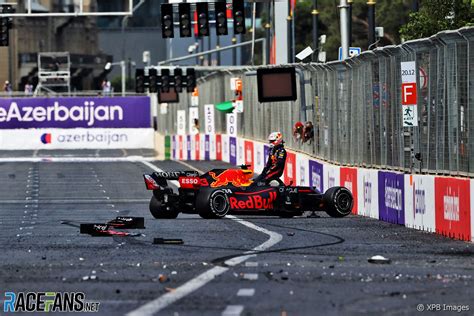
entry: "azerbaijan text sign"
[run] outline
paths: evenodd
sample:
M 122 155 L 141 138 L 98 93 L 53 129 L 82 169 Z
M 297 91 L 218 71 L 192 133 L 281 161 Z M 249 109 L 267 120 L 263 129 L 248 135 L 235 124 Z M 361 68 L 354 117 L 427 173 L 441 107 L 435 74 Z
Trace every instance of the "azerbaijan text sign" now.
M 0 98 L 0 129 L 56 128 L 149 128 L 151 125 L 150 108 L 150 101 L 149 97 L 116 97 L 112 98 L 102 97 L 71 97 L 67 98 Z

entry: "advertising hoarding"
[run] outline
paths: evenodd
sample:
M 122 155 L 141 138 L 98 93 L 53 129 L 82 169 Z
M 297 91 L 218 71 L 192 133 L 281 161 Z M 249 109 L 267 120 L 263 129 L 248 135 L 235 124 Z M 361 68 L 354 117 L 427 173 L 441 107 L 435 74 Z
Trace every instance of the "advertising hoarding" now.
M 150 101 L 149 97 L 115 97 L 111 98 L 103 97 L 67 97 L 65 98 L 0 98 L 0 129 L 59 128 L 147 128 L 151 127 Z

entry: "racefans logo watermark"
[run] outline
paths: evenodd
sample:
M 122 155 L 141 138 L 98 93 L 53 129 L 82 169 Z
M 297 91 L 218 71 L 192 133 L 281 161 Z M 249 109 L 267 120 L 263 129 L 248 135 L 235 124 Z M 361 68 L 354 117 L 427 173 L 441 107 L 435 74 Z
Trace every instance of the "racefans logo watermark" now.
M 5 299 L 3 309 L 4 312 L 80 312 L 99 312 L 99 302 L 85 301 L 85 294 L 81 292 L 11 292 L 5 292 Z

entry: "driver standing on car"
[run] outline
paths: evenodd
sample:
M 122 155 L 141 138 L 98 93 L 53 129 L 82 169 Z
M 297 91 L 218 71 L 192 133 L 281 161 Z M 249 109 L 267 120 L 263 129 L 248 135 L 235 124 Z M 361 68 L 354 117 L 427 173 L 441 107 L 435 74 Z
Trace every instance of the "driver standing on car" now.
M 255 179 L 254 183 L 258 185 L 262 182 L 268 185 L 271 181 L 276 180 L 280 185 L 284 185 L 280 178 L 284 171 L 287 154 L 284 148 L 284 143 L 283 138 L 281 132 L 272 132 L 268 138 L 271 150 L 266 165 L 259 176 Z

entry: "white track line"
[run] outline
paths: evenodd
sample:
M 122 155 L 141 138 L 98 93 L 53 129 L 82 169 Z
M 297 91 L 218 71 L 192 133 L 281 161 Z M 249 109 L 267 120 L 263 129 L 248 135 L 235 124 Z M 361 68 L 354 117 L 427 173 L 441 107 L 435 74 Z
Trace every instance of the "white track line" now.
M 174 292 L 169 292 L 146 304 L 126 314 L 127 316 L 152 315 L 162 310 L 182 298 L 190 294 L 210 282 L 218 276 L 229 270 L 228 267 L 216 266 L 179 286 Z M 282 240 L 282 235 L 258 226 L 250 222 L 238 218 L 234 216 L 227 215 L 226 217 L 240 224 L 263 233 L 269 236 L 268 240 L 262 244 L 245 253 L 241 256 L 230 259 L 224 262 L 228 266 L 234 266 L 241 263 L 249 258 L 256 256 L 253 252 L 258 251 L 263 251 L 273 246 Z M 154 165 L 146 161 L 141 161 L 141 162 L 157 172 L 164 172 Z M 200 171 L 194 168 L 193 169 Z
M 228 305 L 224 311 L 222 312 L 222 316 L 240 316 L 244 308 L 244 306 L 240 305 Z
M 243 279 L 248 280 L 258 280 L 258 274 L 256 273 L 244 273 L 243 275 Z
M 239 289 L 238 293 L 237 291 L 237 296 L 243 296 L 247 297 L 252 296 L 255 294 L 255 289 L 253 288 L 241 288 L 243 289 Z

